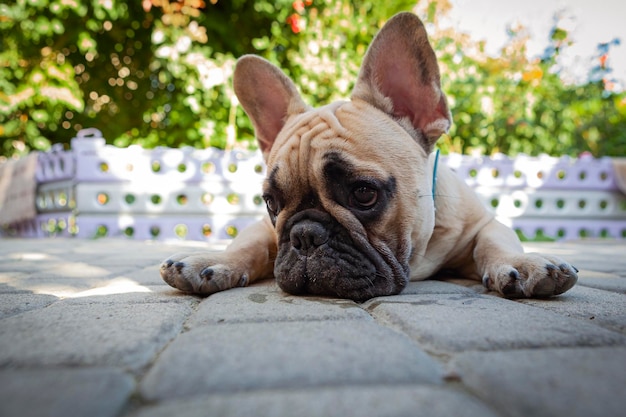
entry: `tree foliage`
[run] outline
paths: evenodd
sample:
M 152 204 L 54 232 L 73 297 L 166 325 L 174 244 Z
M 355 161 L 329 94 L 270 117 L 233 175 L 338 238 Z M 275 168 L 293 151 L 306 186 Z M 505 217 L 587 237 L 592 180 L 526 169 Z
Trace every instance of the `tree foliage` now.
M 513 155 L 519 153 L 533 154 L 544 153 L 555 155 L 569 154 L 575 156 L 583 152 L 589 152 L 596 156 L 625 156 L 626 150 L 626 93 L 616 91 L 616 84 L 611 78 L 608 63 L 610 44 L 598 44 L 598 55 L 592 58 L 596 61 L 585 84 L 567 84 L 562 78 L 561 54 L 572 43 L 569 33 L 560 27 L 560 21 L 557 13 L 554 26 L 549 36 L 549 45 L 540 58 L 527 58 L 526 47 L 529 37 L 523 27 L 509 28 L 509 40 L 498 57 L 490 57 L 483 53 L 484 45 L 473 41 L 465 35 L 448 30 L 435 30 L 434 42 L 443 75 L 443 88 L 450 98 L 454 124 L 450 132 L 440 143 L 443 148 L 462 153 L 477 151 L 488 154 L 499 152 Z
M 377 30 L 391 15 L 403 10 L 414 10 L 426 23 L 442 67 L 442 81 L 455 120 L 452 130 L 440 141 L 443 151 L 570 154 L 621 155 L 626 153 L 626 94 L 613 90 L 608 57 L 611 45 L 599 45 L 596 67 L 585 84 L 564 84 L 559 73 L 559 55 L 570 44 L 569 34 L 555 23 L 549 48 L 541 59 L 529 59 L 525 53 L 527 37 L 522 29 L 511 30 L 509 43 L 496 58 L 484 55 L 483 46 L 465 35 L 439 27 L 439 19 L 450 7 L 446 1 L 408 0 L 373 1 L 337 0 L 149 0 L 126 2 L 116 0 L 21 0 L 0 4 L 0 156 L 19 156 L 33 149 L 46 150 L 53 143 L 66 143 L 83 127 L 98 127 L 109 141 L 117 145 L 223 147 L 252 146 L 253 131 L 238 103 L 231 86 L 235 58 L 247 53 L 260 54 L 283 68 L 296 82 L 309 104 L 316 105 L 349 96 L 365 50 Z

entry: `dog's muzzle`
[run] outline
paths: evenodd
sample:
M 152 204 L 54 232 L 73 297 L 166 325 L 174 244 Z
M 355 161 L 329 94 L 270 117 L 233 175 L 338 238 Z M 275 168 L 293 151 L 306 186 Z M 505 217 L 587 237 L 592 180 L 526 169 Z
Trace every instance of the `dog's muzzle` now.
M 327 213 L 319 210 L 308 210 L 297 214 L 287 221 L 280 235 L 279 246 L 274 271 L 275 278 L 280 288 L 291 294 L 307 294 L 323 295 L 360 300 L 399 292 L 404 287 L 396 284 L 393 271 L 374 248 L 364 238 L 357 244 L 349 231 Z

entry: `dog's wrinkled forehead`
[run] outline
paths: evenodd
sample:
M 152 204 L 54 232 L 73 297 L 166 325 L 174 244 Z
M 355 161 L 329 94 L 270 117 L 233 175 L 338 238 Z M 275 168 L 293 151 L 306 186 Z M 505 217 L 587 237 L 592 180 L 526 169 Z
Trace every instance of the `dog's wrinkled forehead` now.
M 279 135 L 267 161 L 269 174 L 265 184 L 266 188 L 286 193 L 288 191 L 292 194 L 287 196 L 290 200 L 308 194 L 307 198 L 314 198 L 318 187 L 328 188 L 333 185 L 329 183 L 339 177 L 345 178 L 356 175 L 382 181 L 387 180 L 388 172 L 376 159 L 379 152 L 367 148 L 368 142 L 363 136 L 372 130 L 362 126 L 358 129 L 352 128 L 349 116 L 355 111 L 351 102 L 337 102 L 330 105 L 291 117 Z M 367 154 L 367 158 L 363 157 L 362 153 Z
M 336 110 L 346 103 L 337 102 L 330 105 L 291 116 L 276 138 L 276 142 L 269 155 L 267 162 L 269 168 L 278 161 L 292 164 L 303 165 L 303 173 L 307 172 L 305 168 L 317 148 L 326 147 L 321 143 L 328 143 L 330 139 L 346 137 L 348 133 L 335 114 Z

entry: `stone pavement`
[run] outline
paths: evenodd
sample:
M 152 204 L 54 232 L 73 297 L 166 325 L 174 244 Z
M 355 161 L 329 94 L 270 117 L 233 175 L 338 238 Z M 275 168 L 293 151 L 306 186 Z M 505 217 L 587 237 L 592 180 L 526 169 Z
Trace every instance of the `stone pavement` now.
M 206 247 L 198 242 L 164 243 L 109 239 L 96 240 L 58 239 L 36 240 L 0 239 L 0 417 L 57 416 L 120 417 L 257 416 L 474 416 L 478 417 L 555 416 L 626 416 L 626 243 L 604 240 L 526 245 L 530 249 L 560 255 L 572 261 L 580 270 L 579 284 L 563 296 L 547 300 L 510 301 L 485 292 L 478 283 L 460 279 L 412 283 L 402 295 L 374 299 L 360 305 L 343 299 L 286 296 L 271 281 L 202 298 L 183 294 L 163 284 L 158 273 L 158 262 L 175 252 Z

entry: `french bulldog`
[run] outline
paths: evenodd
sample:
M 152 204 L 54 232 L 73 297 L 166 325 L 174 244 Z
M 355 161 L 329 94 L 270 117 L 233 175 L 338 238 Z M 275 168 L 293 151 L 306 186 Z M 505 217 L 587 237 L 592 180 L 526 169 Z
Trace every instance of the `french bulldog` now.
M 444 271 L 480 281 L 489 289 L 510 298 L 555 296 L 569 290 L 577 281 L 577 270 L 567 262 L 552 256 L 525 253 L 515 233 L 495 219 L 469 187 L 446 166 L 437 164 L 434 146 L 439 137 L 450 128 L 451 118 L 445 95 L 441 91 L 438 64 L 423 24 L 413 13 L 400 13 L 389 20 L 376 36 L 367 51 L 349 101 L 339 101 L 316 109 L 305 104 L 293 82 L 280 69 L 258 56 L 246 55 L 238 60 L 234 74 L 234 86 L 237 97 L 252 122 L 268 170 L 262 189 L 268 216 L 241 232 L 224 251 L 173 255 L 161 264 L 160 273 L 166 283 L 185 292 L 209 294 L 273 277 L 281 289 L 290 294 L 310 294 L 332 296 L 360 301 L 400 293 L 410 280 L 424 280 Z

